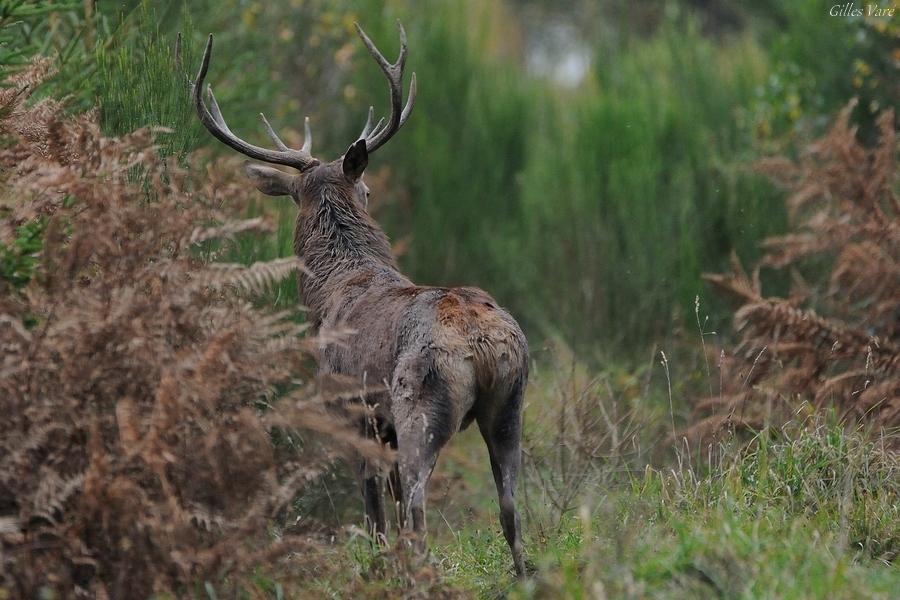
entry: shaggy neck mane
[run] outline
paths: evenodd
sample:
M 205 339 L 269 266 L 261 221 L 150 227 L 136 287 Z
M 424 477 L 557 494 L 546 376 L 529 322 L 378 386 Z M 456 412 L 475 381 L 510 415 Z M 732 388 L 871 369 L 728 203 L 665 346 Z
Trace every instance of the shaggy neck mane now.
M 294 242 L 295 253 L 301 258 L 308 273 L 303 273 L 300 278 L 303 301 L 318 319 L 324 315 L 329 297 L 335 293 L 342 282 L 363 272 L 391 273 L 404 280 L 397 268 L 388 239 L 376 222 L 359 206 L 355 199 L 338 190 L 322 190 L 320 197 L 301 210 L 298 216 Z

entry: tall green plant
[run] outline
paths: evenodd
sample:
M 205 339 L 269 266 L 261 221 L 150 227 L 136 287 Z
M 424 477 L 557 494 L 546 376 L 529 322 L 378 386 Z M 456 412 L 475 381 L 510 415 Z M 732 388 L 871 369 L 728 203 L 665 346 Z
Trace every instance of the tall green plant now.
M 752 140 L 736 123 L 735 113 L 763 77 L 765 64 L 761 50 L 747 39 L 722 48 L 706 40 L 689 24 L 670 23 L 652 39 L 632 42 L 598 56 L 595 78 L 579 93 L 558 99 L 552 124 L 540 133 L 522 177 L 526 220 L 519 255 L 530 257 L 535 279 L 519 291 L 534 319 L 539 317 L 539 307 L 554 307 L 555 325 L 583 347 L 595 339 L 648 340 L 665 334 L 672 327 L 671 314 L 688 315 L 696 295 L 702 293 L 699 272 L 721 262 L 733 246 L 751 252 L 758 237 L 783 226 L 778 205 L 768 186 L 745 168 Z
M 388 228 L 411 234 L 411 243 L 401 262 L 418 279 L 441 284 L 474 283 L 486 287 L 523 319 L 533 334 L 560 332 L 580 348 L 596 347 L 598 341 L 631 342 L 634 348 L 671 330 L 673 315 L 690 315 L 695 295 L 702 292 L 700 271 L 721 263 L 734 246 L 753 254 L 756 239 L 782 227 L 778 204 L 769 187 L 744 166 L 752 156 L 752 131 L 740 125 L 737 113 L 764 79 L 768 65 L 763 51 L 748 37 L 716 44 L 704 38 L 689 20 L 671 20 L 651 39 L 635 38 L 611 48 L 598 41 L 595 73 L 576 91 L 557 90 L 550 82 L 525 75 L 521 67 L 491 51 L 493 40 L 474 25 L 504 18 L 491 6 L 472 1 L 469 10 L 436 8 L 427 24 L 411 19 L 412 65 L 419 73 L 418 112 L 386 153 L 396 186 L 402 190 L 386 213 Z
M 614 46 L 596 40 L 595 70 L 580 88 L 568 91 L 527 73 L 520 60 L 528 46 L 498 39 L 499 31 L 515 31 L 517 21 L 502 3 L 468 0 L 456 3 L 373 2 L 304 3 L 300 8 L 226 1 L 214 12 L 192 3 L 187 9 L 199 32 L 215 31 L 218 51 L 211 75 L 230 126 L 247 140 L 266 144 L 255 114 L 264 110 L 294 144 L 304 113 L 312 117 L 316 156 L 335 159 L 355 137 L 370 102 L 382 114 L 386 109 L 383 78 L 351 31 L 358 20 L 389 55 L 396 51 L 395 20 L 402 19 L 410 39 L 409 70 L 417 71 L 419 94 L 414 114 L 402 132 L 373 158 L 369 176 L 383 183 L 376 190 L 377 215 L 393 238 L 409 241 L 401 265 L 418 282 L 436 284 L 475 284 L 487 289 L 517 314 L 536 339 L 549 332 L 561 333 L 581 350 L 605 341 L 637 348 L 672 329 L 673 315 L 691 315 L 694 297 L 703 291 L 698 273 L 721 266 L 733 247 L 752 257 L 757 240 L 781 228 L 782 220 L 774 193 L 746 167 L 753 159 L 754 132 L 745 110 L 771 68 L 767 53 L 748 35 L 710 42 L 687 17 L 671 16 L 651 38 L 623 36 Z M 117 130 L 154 122 L 174 128 L 174 152 L 200 144 L 220 151 L 222 146 L 200 131 L 172 73 L 171 45 L 175 27 L 189 29 L 170 16 L 137 20 L 144 37 L 101 56 L 100 97 L 107 126 Z M 291 254 L 292 206 L 287 200 L 264 200 L 256 210 L 273 211 L 280 221 L 275 237 L 242 239 L 237 259 L 251 261 Z M 279 303 L 296 303 L 296 292 L 289 282 L 276 292 Z M 203 36 L 189 33 L 195 48 Z
M 188 99 L 189 87 L 188 71 L 184 66 L 191 64 L 193 59 L 192 44 L 178 44 L 174 32 L 162 33 L 158 27 L 158 12 L 150 3 L 144 2 L 130 12 L 121 14 L 117 34 L 98 46 L 96 53 L 97 71 L 93 81 L 95 98 L 100 108 L 101 125 L 105 132 L 112 135 L 121 135 L 145 126 L 163 127 L 169 130 L 168 134 L 158 138 L 165 154 L 183 155 L 197 146 L 199 130 Z M 186 17 L 181 24 L 186 33 L 185 39 L 190 41 L 194 32 L 187 12 Z
M 48 0 L 29 2 L 22 0 L 0 0 L 0 67 L 5 69 L 27 63 L 30 57 L 39 52 L 46 40 L 46 33 L 40 31 L 39 22 L 47 20 L 49 16 L 77 8 L 78 2 L 55 3 Z

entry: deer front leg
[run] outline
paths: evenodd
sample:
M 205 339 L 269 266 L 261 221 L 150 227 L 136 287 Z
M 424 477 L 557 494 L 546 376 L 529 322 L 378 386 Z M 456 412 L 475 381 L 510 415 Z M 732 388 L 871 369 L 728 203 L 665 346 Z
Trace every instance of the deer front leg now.
M 363 499 L 365 518 L 365 529 L 375 546 L 383 547 L 387 545 L 386 530 L 386 513 L 384 503 L 384 492 L 383 477 L 377 466 L 364 456 L 358 456 L 356 473 Z M 361 423 L 364 437 L 382 443 L 379 430 L 378 422 L 374 414 L 367 414 Z
M 383 503 L 382 478 L 365 458 L 360 458 L 357 465 L 357 474 L 363 498 L 365 515 L 365 528 L 376 546 L 382 547 L 387 545 L 385 508 Z
M 390 513 L 390 517 L 392 518 L 398 535 L 402 534 L 403 528 L 403 503 L 400 474 L 399 469 L 399 464 L 395 461 L 385 480 L 389 498 L 392 502 L 393 509 Z M 392 426 L 388 431 L 388 442 L 391 449 L 396 453 L 398 448 L 396 431 Z

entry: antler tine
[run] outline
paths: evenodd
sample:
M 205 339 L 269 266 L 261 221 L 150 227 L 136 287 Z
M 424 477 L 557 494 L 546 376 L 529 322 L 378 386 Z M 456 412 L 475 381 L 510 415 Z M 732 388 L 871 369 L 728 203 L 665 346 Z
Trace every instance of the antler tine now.
M 271 150 L 248 143 L 233 134 L 224 119 L 210 87 L 207 87 L 209 107 L 204 103 L 202 96 L 203 83 L 207 74 L 211 57 L 213 37 L 210 33 L 203 55 L 199 72 L 192 88 L 192 99 L 200 121 L 212 135 L 228 146 L 249 157 L 266 162 L 294 167 L 300 171 L 319 163 L 310 155 L 308 142 L 304 141 L 304 147 L 299 151 L 288 148 L 278 137 L 265 118 L 261 115 L 269 135 L 280 150 Z M 306 140 L 311 140 L 307 121 L 306 132 Z
M 416 74 L 414 71 L 411 76 L 407 102 L 401 113 L 398 128 L 403 125 L 410 116 L 416 96 Z
M 273 129 L 263 113 L 259 113 L 269 136 L 278 148 L 285 151 L 295 151 L 290 148 L 281 140 Z M 312 135 L 311 134 L 309 117 L 305 117 L 304 122 L 304 141 L 302 146 L 299 151 L 307 153 L 311 152 Z
M 373 137 L 377 135 L 384 128 L 385 120 L 382 116 L 369 133 L 367 137 Z
M 373 123 L 374 115 L 374 106 L 370 106 L 369 109 L 367 119 L 363 129 L 357 139 L 365 139 L 367 135 L 371 132 L 371 128 Z
M 232 135 L 232 133 L 223 118 L 218 104 L 211 87 L 208 83 L 206 89 L 207 97 L 211 114 L 215 123 L 227 133 Z
M 370 136 L 375 135 L 377 131 L 381 128 L 384 122 L 384 117 L 380 118 L 373 128 L 374 111 L 374 107 L 370 105 L 367 121 L 362 131 L 357 139 L 359 140 L 366 139 Z
M 374 109 L 370 108 L 369 117 L 360 139 L 365 139 L 368 152 L 372 153 L 389 140 L 407 120 L 412 110 L 416 93 L 416 83 L 415 72 L 411 77 L 409 93 L 405 107 L 402 103 L 402 78 L 408 50 L 406 32 L 399 20 L 398 25 L 400 41 L 400 50 L 396 62 L 390 64 L 384 57 L 358 23 L 354 23 L 357 32 L 368 50 L 388 79 L 391 104 L 391 113 L 387 124 L 382 127 L 383 118 L 373 129 L 370 129 Z
M 259 114 L 262 120 L 268 134 L 270 138 L 273 142 L 279 149 L 284 151 L 289 150 L 285 143 L 281 140 L 268 121 L 265 116 L 261 111 Z

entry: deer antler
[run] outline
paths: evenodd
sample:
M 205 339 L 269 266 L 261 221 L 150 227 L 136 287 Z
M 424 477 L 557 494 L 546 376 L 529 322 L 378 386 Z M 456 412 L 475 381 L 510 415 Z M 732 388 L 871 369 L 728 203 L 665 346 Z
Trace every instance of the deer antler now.
M 202 89 L 211 58 L 213 35 L 210 33 L 197 77 L 192 87 L 192 97 L 200 121 L 211 134 L 230 147 L 251 158 L 270 163 L 289 166 L 302 171 L 318 164 L 318 160 L 311 156 L 311 135 L 308 118 L 305 119 L 305 136 L 303 146 L 298 150 L 287 147 L 277 135 L 264 116 L 260 113 L 268 134 L 279 150 L 271 150 L 248 143 L 234 135 L 225 122 L 210 86 L 207 85 L 208 109 L 202 98 Z
M 405 30 L 398 19 L 398 26 L 400 38 L 400 51 L 397 61 L 392 64 L 387 61 L 358 23 L 354 23 L 357 32 L 371 54 L 389 81 L 391 108 L 391 113 L 387 124 L 383 126 L 384 118 L 380 119 L 376 125 L 372 127 L 374 112 L 374 107 L 370 107 L 366 124 L 358 139 L 365 139 L 368 153 L 372 153 L 387 142 L 403 125 L 407 120 L 412 110 L 416 94 L 416 74 L 412 73 L 406 106 L 402 106 L 402 81 L 407 52 L 407 40 Z

